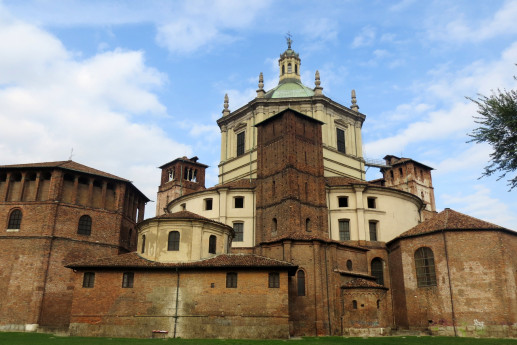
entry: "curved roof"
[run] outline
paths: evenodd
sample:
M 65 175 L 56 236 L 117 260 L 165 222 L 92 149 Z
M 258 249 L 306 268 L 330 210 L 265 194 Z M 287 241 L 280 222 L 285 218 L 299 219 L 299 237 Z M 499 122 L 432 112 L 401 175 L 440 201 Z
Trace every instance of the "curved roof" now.
M 314 91 L 308 87 L 302 84 L 299 80 L 295 79 L 284 79 L 274 88 L 268 91 L 264 96 L 266 98 L 291 98 L 310 97 L 314 96 Z

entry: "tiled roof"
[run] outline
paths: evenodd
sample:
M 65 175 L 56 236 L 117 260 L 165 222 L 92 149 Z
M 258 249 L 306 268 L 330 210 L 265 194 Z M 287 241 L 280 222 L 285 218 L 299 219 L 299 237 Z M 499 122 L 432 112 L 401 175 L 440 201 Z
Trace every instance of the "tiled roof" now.
M 388 155 L 383 158 L 386 159 L 390 160 L 392 161 L 387 163 L 391 163 L 391 166 L 395 166 L 401 164 L 409 162 L 413 162 L 417 164 L 432 170 L 434 170 L 433 168 L 428 166 L 424 164 L 414 160 L 410 158 L 406 158 L 404 157 L 400 158 L 392 155 Z
M 375 280 L 376 278 L 372 276 L 365 273 L 359 272 L 351 271 L 336 269 L 333 271 L 336 272 L 342 275 L 348 276 L 352 276 L 361 278 L 369 280 Z
M 186 211 L 181 211 L 173 213 L 165 214 L 150 218 L 146 219 L 141 223 L 146 222 L 153 220 L 160 219 L 195 219 L 209 222 L 223 226 L 228 228 L 232 230 L 233 231 L 232 227 L 228 225 L 202 216 L 192 212 L 188 211 L 184 210 Z
M 368 251 L 368 249 L 361 246 L 354 245 L 334 240 L 329 239 L 322 236 L 311 235 L 307 234 L 293 232 L 295 233 L 287 234 L 271 239 L 273 240 L 264 241 L 259 244 L 266 244 L 279 242 L 287 240 L 304 241 L 318 241 L 331 244 L 336 244 L 341 246 L 345 246 L 350 248 L 357 249 L 363 251 Z
M 368 185 L 372 185 L 379 186 L 376 184 L 370 183 L 370 182 L 348 177 L 327 177 L 325 178 L 327 186 L 335 186 L 348 185 L 357 184 Z
M 360 278 L 355 278 L 341 286 L 342 289 L 366 288 L 381 289 L 385 289 L 385 290 L 389 289 L 384 286 L 380 285 L 375 282 L 368 280 Z
M 398 236 L 396 239 L 408 237 L 418 236 L 444 230 L 450 231 L 473 230 L 509 230 L 500 226 L 478 219 L 461 213 L 448 208 L 432 217 Z
M 96 259 L 90 259 L 68 263 L 66 267 L 75 269 L 102 268 L 106 269 L 109 268 L 114 269 L 118 268 L 149 269 L 167 269 L 171 268 L 194 269 L 211 269 L 234 268 L 265 268 L 286 269 L 293 272 L 297 269 L 297 266 L 288 262 L 273 259 L 253 254 L 223 254 L 202 260 L 190 262 L 158 262 L 149 260 L 142 257 L 136 252 Z
M 215 190 L 221 188 L 231 188 L 229 189 L 236 188 L 255 188 L 256 186 L 256 179 L 241 179 L 237 180 L 221 184 L 219 184 L 207 189 L 208 190 Z
M 23 168 L 21 169 L 30 168 L 59 168 L 81 172 L 93 175 L 101 176 L 126 182 L 130 182 L 129 180 L 95 169 L 70 160 L 66 161 L 45 162 L 39 163 L 18 164 L 10 165 L 0 165 L 0 169 L 5 168 Z

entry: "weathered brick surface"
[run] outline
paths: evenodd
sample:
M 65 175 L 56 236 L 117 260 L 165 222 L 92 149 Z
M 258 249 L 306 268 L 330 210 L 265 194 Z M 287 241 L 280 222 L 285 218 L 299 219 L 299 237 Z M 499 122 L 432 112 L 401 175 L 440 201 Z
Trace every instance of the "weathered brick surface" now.
M 83 271 L 77 272 L 72 310 L 70 330 L 72 334 L 83 335 L 150 337 L 153 329 L 166 330 L 170 337 L 208 338 L 218 337 L 239 338 L 286 338 L 289 333 L 287 295 L 287 272 L 280 272 L 280 288 L 268 288 L 268 270 L 246 271 L 230 270 L 238 274 L 237 288 L 226 288 L 226 271 L 180 271 L 171 271 L 153 272 L 135 271 L 134 288 L 121 288 L 123 271 L 96 271 L 94 288 L 82 288 Z

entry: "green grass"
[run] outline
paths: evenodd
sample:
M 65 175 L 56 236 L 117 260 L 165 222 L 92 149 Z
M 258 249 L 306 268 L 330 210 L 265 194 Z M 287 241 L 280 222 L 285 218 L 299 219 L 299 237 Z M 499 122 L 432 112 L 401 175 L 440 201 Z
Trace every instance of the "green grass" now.
M 303 345 L 331 345 L 335 344 L 346 345 L 429 345 L 501 345 L 506 344 L 517 345 L 517 339 L 496 339 L 490 338 L 486 339 L 464 338 L 440 337 L 389 337 L 367 338 L 322 337 L 316 338 L 308 337 L 286 340 L 229 340 L 207 339 L 144 339 L 77 337 L 67 337 L 36 333 L 4 333 L 0 332 L 0 345 L 72 345 L 76 344 L 85 345 L 146 345 L 150 344 L 157 345 L 227 345 L 278 345 L 282 344 Z

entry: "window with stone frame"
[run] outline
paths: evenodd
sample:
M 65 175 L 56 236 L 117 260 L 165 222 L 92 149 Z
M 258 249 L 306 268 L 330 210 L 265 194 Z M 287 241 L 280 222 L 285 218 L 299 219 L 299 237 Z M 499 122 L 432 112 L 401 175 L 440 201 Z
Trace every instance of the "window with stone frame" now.
M 424 287 L 437 286 L 437 283 L 435 270 L 434 255 L 432 250 L 428 247 L 421 247 L 416 250 L 414 255 L 416 272 L 417 284 L 418 287 Z
M 234 239 L 232 240 L 235 242 L 242 242 L 244 238 L 244 223 L 240 222 L 235 222 L 234 224 L 233 222 L 233 227 L 235 235 Z
M 339 196 L 338 199 L 338 207 L 342 208 L 344 207 L 348 207 L 348 197 L 346 196 Z
M 78 223 L 78 227 L 77 234 L 83 235 L 87 235 L 87 236 L 91 235 L 92 220 L 90 216 L 86 215 L 82 215 L 84 216 L 81 216 Z
M 213 208 L 213 199 L 211 198 L 208 198 L 204 199 L 204 202 L 205 210 L 212 210 Z
M 21 225 L 22 217 L 22 211 L 19 209 L 14 209 L 11 213 L 9 217 L 9 220 L 7 229 L 14 230 L 19 230 Z
M 234 197 L 234 208 L 244 208 L 244 197 L 242 196 L 238 196 Z
M 134 272 L 125 272 L 123 273 L 122 288 L 133 288 L 134 278 Z
M 237 288 L 237 280 L 238 276 L 237 273 L 233 272 L 228 272 L 226 276 L 226 288 Z
M 177 231 L 170 231 L 168 235 L 168 246 L 167 250 L 170 251 L 179 251 L 180 241 L 180 233 Z
M 95 274 L 94 272 L 85 272 L 83 276 L 83 282 L 82 287 L 85 288 L 94 288 Z
M 279 288 L 280 286 L 280 274 L 277 272 L 270 272 L 268 276 L 268 287 L 271 288 Z
M 376 198 L 374 197 L 368 197 L 367 200 L 367 207 L 370 209 L 375 209 L 377 205 L 376 204 Z
M 237 152 L 237 156 L 240 156 L 244 154 L 245 152 L 245 133 L 244 131 L 237 134 L 237 146 L 236 148 Z
M 336 129 L 337 143 L 337 150 L 342 153 L 346 153 L 345 140 L 345 131 L 342 129 L 338 128 Z
M 345 241 L 350 240 L 350 220 L 348 219 L 340 219 L 338 222 L 339 233 L 339 237 L 340 241 Z
M 369 221 L 369 229 L 370 241 L 378 241 L 378 222 L 376 221 Z

